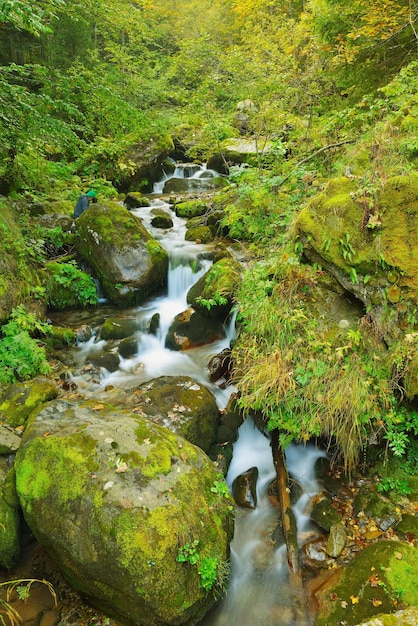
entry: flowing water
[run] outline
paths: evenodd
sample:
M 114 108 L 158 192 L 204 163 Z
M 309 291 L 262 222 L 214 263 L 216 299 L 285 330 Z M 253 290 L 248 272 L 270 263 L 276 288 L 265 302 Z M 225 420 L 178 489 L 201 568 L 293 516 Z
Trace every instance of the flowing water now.
M 124 316 L 138 318 L 140 329 L 137 333 L 138 350 L 135 356 L 121 359 L 119 369 L 111 373 L 102 369 L 99 380 L 86 377 L 81 366 L 94 354 L 106 348 L 106 342 L 100 340 L 98 329 L 91 340 L 76 347 L 74 353 L 79 369 L 74 378 L 79 390 L 87 397 L 100 398 L 102 391 L 109 387 L 133 388 L 150 379 L 166 375 L 186 375 L 205 385 L 213 393 L 220 409 L 225 407 L 234 387 L 223 388 L 210 382 L 207 367 L 210 357 L 229 346 L 234 336 L 234 314 L 225 326 L 225 338 L 209 345 L 183 352 L 171 351 L 165 348 L 165 337 L 169 326 L 175 315 L 188 308 L 186 297 L 189 289 L 211 266 L 207 246 L 185 242 L 185 220 L 177 217 L 163 198 L 159 197 L 168 181 L 174 177 L 204 180 L 214 174 L 196 166 L 182 164 L 176 166 L 173 172 L 156 185 L 151 207 L 136 209 L 132 212 L 142 219 L 145 226 L 169 253 L 168 289 L 166 294 L 149 300 L 146 304 L 121 312 L 103 302 L 91 319 L 83 312 L 82 323 L 90 323 L 94 327 L 98 318 Z M 254 466 L 258 468 L 257 505 L 254 510 L 240 509 L 236 511 L 235 535 L 231 545 L 231 576 L 227 593 L 216 609 L 200 623 L 205 626 L 299 626 L 294 609 L 299 599 L 294 597 L 288 583 L 286 553 L 278 526 L 279 509 L 271 504 L 266 492 L 275 475 L 269 438 L 254 427 L 253 422 L 248 418 L 240 428 L 227 478 L 229 487 L 237 476 Z M 298 528 L 298 536 L 301 544 L 309 531 L 309 502 L 319 489 L 314 477 L 315 461 L 324 454 L 314 447 L 292 445 L 286 453 L 289 474 L 298 485 L 301 494 L 294 507 Z M 173 228 L 161 231 L 151 226 L 151 210 L 157 206 L 172 214 Z M 161 318 L 157 335 L 150 334 L 148 330 L 150 319 L 157 312 Z M 68 311 L 64 322 L 75 324 Z

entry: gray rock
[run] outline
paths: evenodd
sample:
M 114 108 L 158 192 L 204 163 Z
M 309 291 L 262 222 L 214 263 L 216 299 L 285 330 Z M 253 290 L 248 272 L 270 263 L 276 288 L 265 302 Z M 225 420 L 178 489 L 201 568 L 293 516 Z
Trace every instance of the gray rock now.
M 347 534 L 345 529 L 343 525 L 339 523 L 331 525 L 328 541 L 326 546 L 326 550 L 327 554 L 333 558 L 337 558 L 343 550 L 346 544 L 347 538 Z

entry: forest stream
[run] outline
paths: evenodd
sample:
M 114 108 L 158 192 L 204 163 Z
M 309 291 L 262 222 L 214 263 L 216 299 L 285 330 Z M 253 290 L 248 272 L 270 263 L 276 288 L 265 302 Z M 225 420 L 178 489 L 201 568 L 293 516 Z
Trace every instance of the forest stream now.
M 224 338 L 209 344 L 185 351 L 173 351 L 165 347 L 166 334 L 174 316 L 188 308 L 186 295 L 191 287 L 211 266 L 210 244 L 188 243 L 185 239 L 185 220 L 176 216 L 171 210 L 164 192 L 164 185 L 168 177 L 155 185 L 149 206 L 132 210 L 169 254 L 168 286 L 166 294 L 148 299 L 145 304 L 121 311 L 102 298 L 97 309 L 51 313 L 52 323 L 75 328 L 86 325 L 93 329 L 93 336 L 70 349 L 74 365 L 65 384 L 83 397 L 105 402 L 109 390 L 124 390 L 161 376 L 189 376 L 212 392 L 220 411 L 224 410 L 235 387 L 231 385 L 211 382 L 207 365 L 211 357 L 229 347 L 235 335 L 235 311 L 226 321 Z M 253 509 L 236 507 L 234 536 L 231 546 L 231 575 L 225 595 L 199 624 L 203 626 L 297 626 L 313 624 L 316 610 L 311 606 L 301 622 L 297 608 L 307 599 L 298 597 L 289 582 L 286 550 L 279 522 L 279 510 L 268 492 L 275 476 L 270 438 L 247 418 L 239 429 L 226 479 L 232 494 L 234 479 L 252 468 L 257 468 L 256 505 Z M 36 543 L 29 542 L 20 561 L 8 574 L 9 578 L 39 578 L 49 580 L 56 590 L 58 605 L 54 607 L 53 596 L 47 588 L 34 586 L 26 602 L 14 598 L 12 604 L 21 615 L 26 626 L 101 626 L 118 624 L 82 602 L 78 595 L 68 587 L 50 559 Z M 303 445 L 292 444 L 286 451 L 286 461 L 291 482 L 296 486 L 293 509 L 297 524 L 297 536 L 299 546 L 318 537 L 319 531 L 310 521 L 312 499 L 322 488 L 316 477 L 317 460 L 328 455 L 313 444 Z M 99 380 L 86 365 L 94 355 L 117 350 L 100 337 L 100 326 L 105 318 L 117 316 L 135 318 L 139 329 L 136 333 L 137 349 L 135 355 L 125 358 L 119 355 L 119 367 L 111 372 L 101 367 Z M 188 178 L 194 193 L 213 174 L 201 168 L 188 168 L 179 164 L 171 177 Z M 152 210 L 157 207 L 171 213 L 174 227 L 164 230 L 154 228 L 151 223 Z M 157 313 L 160 325 L 154 334 L 149 331 L 150 321 Z M 346 315 L 356 315 L 355 310 L 346 309 Z

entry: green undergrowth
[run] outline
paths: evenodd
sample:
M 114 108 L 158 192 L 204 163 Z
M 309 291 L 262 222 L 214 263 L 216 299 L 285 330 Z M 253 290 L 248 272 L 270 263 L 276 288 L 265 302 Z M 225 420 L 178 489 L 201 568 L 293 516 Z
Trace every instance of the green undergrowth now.
M 352 471 L 362 458 L 362 452 L 371 440 L 385 445 L 391 454 L 404 458 L 413 440 L 418 434 L 418 414 L 403 404 L 398 371 L 396 367 L 398 356 L 396 349 L 387 350 L 364 317 L 363 324 L 342 328 L 329 317 L 326 310 L 319 312 L 314 293 L 319 287 L 323 272 L 317 268 L 302 265 L 296 257 L 282 253 L 256 263 L 245 273 L 238 296 L 240 307 L 237 342 L 233 350 L 237 383 L 240 393 L 239 404 L 242 410 L 261 418 L 270 430 L 279 428 L 284 447 L 293 439 L 306 441 L 313 437 L 324 437 L 338 450 L 337 455 L 343 458 L 347 471 Z

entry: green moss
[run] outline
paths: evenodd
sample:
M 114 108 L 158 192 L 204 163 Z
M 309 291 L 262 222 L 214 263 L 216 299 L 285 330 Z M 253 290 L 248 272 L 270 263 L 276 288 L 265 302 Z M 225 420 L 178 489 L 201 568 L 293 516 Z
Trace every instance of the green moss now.
M 45 439 L 37 438 L 30 442 L 30 447 L 24 446 L 18 453 L 16 463 L 16 484 L 19 497 L 25 501 L 27 508 L 31 508 L 31 501 L 46 498 L 50 492 L 54 492 L 56 499 L 60 505 L 84 496 L 86 484 L 90 481 L 90 472 L 97 470 L 97 466 L 93 463 L 85 464 L 95 446 L 95 441 L 81 434 L 68 437 L 48 437 L 46 432 Z
M 401 549 L 390 559 L 389 566 L 385 571 L 385 576 L 398 598 L 404 603 L 411 606 L 418 605 L 418 589 L 417 585 L 418 575 L 418 560 L 415 549 L 415 554 L 411 553 L 410 548 L 406 551 Z

